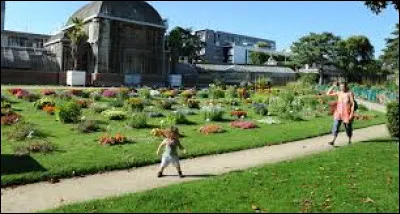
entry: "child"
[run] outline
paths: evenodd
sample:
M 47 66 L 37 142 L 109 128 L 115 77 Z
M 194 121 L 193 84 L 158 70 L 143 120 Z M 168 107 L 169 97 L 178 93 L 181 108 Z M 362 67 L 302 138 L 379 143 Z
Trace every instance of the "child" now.
M 162 156 L 161 167 L 159 172 L 158 173 L 158 177 L 161 177 L 164 169 L 171 163 L 175 166 L 181 179 L 183 176 L 182 172 L 180 167 L 178 154 L 177 149 L 178 148 L 182 150 L 186 153 L 186 151 L 182 145 L 180 143 L 179 138 L 180 134 L 178 129 L 173 127 L 168 129 L 163 132 L 165 137 L 165 138 L 159 146 L 156 154 L 159 155 L 159 152 L 162 146 L 165 146 L 165 150 L 163 155 Z

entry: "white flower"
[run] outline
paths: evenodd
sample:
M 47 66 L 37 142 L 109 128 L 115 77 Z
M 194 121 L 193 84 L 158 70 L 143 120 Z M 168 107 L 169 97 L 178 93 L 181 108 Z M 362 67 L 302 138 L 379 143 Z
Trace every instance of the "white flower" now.
M 210 122 L 210 119 L 208 118 L 207 117 L 206 122 Z
M 166 122 L 163 120 L 161 120 L 160 123 L 163 124 Z

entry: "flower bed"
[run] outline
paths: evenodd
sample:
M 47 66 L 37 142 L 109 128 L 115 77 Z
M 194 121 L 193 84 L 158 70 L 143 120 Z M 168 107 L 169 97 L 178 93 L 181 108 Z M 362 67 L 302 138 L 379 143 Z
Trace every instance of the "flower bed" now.
M 107 134 L 104 135 L 100 137 L 99 142 L 100 145 L 113 145 L 125 143 L 127 140 L 127 138 L 123 135 L 119 133 L 117 133 L 114 137 Z
M 234 121 L 230 123 L 231 127 L 244 129 L 248 129 L 257 128 L 256 124 L 252 123 L 254 122 L 246 121 Z
M 41 90 L 42 95 L 53 95 L 57 93 L 53 90 L 49 89 L 45 89 Z
M 222 133 L 224 131 L 222 127 L 218 125 L 214 124 L 209 124 L 211 125 L 206 125 L 201 127 L 198 131 L 206 135 L 213 133 Z

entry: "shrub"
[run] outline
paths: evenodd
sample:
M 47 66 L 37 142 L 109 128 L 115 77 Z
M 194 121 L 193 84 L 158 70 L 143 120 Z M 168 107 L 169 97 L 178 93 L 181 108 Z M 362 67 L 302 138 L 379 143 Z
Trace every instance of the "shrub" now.
M 110 106 L 118 108 L 116 107 L 123 107 L 124 105 L 124 100 L 123 100 L 119 98 L 114 98 L 116 99 L 112 99 L 109 103 L 110 103 Z
M 45 98 L 42 98 L 38 100 L 34 103 L 34 106 L 39 110 L 43 110 L 41 109 L 45 106 L 55 106 L 55 103 L 53 99 L 47 97 L 43 97 Z
M 22 116 L 16 113 L 12 112 L 13 113 L 9 113 L 5 115 L 2 115 L 1 118 L 1 125 L 11 125 L 17 123 L 20 119 L 21 117 Z
M 42 89 L 41 91 L 42 95 L 54 95 L 57 93 L 53 90 L 49 89 Z
M 235 98 L 237 97 L 237 91 L 235 87 L 233 86 L 228 86 L 225 92 L 225 97 L 228 98 L 232 98 L 230 99 Z
M 4 108 L 11 108 L 11 103 L 7 101 L 1 101 L 1 106 L 2 110 Z
M 127 105 L 129 106 L 132 111 L 143 111 L 144 107 L 144 103 L 142 99 L 138 98 L 129 98 L 127 101 Z
M 159 128 L 153 128 L 150 133 L 152 136 L 157 137 L 164 137 L 164 130 Z
M 221 88 L 214 86 L 212 87 L 210 87 L 209 90 L 210 94 L 210 98 L 216 99 L 223 98 L 224 98 L 225 94 L 224 90 L 221 89 Z
M 181 108 L 177 110 L 179 112 L 184 115 L 195 115 L 196 114 L 193 110 L 185 108 Z
M 222 107 L 218 106 L 204 106 L 206 107 L 202 107 L 201 113 L 202 112 L 204 117 L 206 120 L 215 121 L 220 121 L 224 118 L 223 117 L 224 112 Z
M 65 103 L 64 103 L 59 106 L 56 111 L 56 120 L 57 120 L 64 123 L 74 123 L 78 122 L 81 116 L 82 112 L 81 113 L 81 108 L 76 102 L 70 101 Z
M 388 129 L 391 136 L 399 138 L 399 103 L 398 101 L 394 101 L 387 104 L 387 120 L 388 118 L 387 125 Z
M 259 120 L 256 121 L 260 123 L 269 124 L 269 125 L 272 124 L 279 124 L 282 122 L 278 121 L 280 120 L 274 119 L 271 117 L 267 117 L 267 118 Z
M 34 102 L 40 99 L 40 95 L 38 94 L 32 93 L 31 93 L 27 94 L 27 95 L 23 97 L 23 99 L 29 102 Z
M 8 92 L 13 95 L 18 94 L 16 93 L 20 91 L 24 89 L 19 88 L 10 88 L 12 89 L 8 89 Z
M 172 98 L 176 96 L 177 92 L 176 90 L 170 90 L 163 92 L 163 96 L 168 98 Z
M 122 111 L 114 110 L 106 110 L 101 113 L 103 115 L 110 120 L 122 120 L 126 118 L 126 112 Z
M 100 113 L 108 109 L 109 107 L 109 105 L 104 103 L 94 103 L 92 106 L 92 108 L 93 112 L 98 113 Z
M 244 99 L 244 98 L 248 98 L 248 94 L 246 88 L 239 88 L 238 90 L 237 88 L 237 93 L 239 98 Z
M 90 102 L 87 100 L 80 99 L 75 102 L 82 108 L 87 108 L 89 106 Z
M 247 121 L 234 121 L 230 123 L 231 127 L 239 128 L 244 129 L 250 129 L 258 127 L 253 122 Z
M 69 91 L 63 91 L 59 93 L 58 96 L 60 99 L 67 101 L 71 100 L 73 97 L 72 93 Z
M 130 90 L 127 88 L 120 88 L 118 91 L 117 96 L 119 99 L 124 100 L 129 98 L 129 94 Z
M 91 93 L 90 92 L 90 96 L 93 100 L 98 101 L 100 101 L 102 97 L 101 95 L 102 94 L 96 91 Z
M 181 95 L 186 99 L 193 98 L 191 97 L 195 96 L 195 91 L 193 90 L 186 90 L 184 91 L 183 91 Z
M 161 109 L 170 110 L 172 107 L 172 102 L 169 100 L 163 100 L 165 99 L 158 101 L 157 104 Z
M 233 110 L 235 111 L 231 111 L 230 115 L 237 118 L 242 118 L 247 116 L 247 112 L 243 111 L 238 110 L 240 111 Z
M 222 127 L 218 125 L 214 124 L 210 124 L 208 125 L 203 126 L 199 129 L 199 133 L 200 132 L 206 135 L 207 135 L 211 133 L 222 133 L 224 131 Z
M 197 93 L 197 95 L 198 97 L 203 98 L 208 98 L 209 96 L 209 90 L 207 89 L 203 89 L 201 90 Z
M 26 155 L 32 153 L 48 153 L 52 152 L 56 150 L 56 147 L 51 143 L 47 141 L 43 140 L 32 140 L 34 141 L 25 142 L 18 144 L 13 147 L 14 153 L 18 155 Z
M 199 106 L 200 102 L 197 100 L 193 99 L 189 99 L 187 102 L 187 106 L 190 108 L 194 108 L 196 109 L 200 108 L 200 104 Z
M 83 133 L 90 133 L 102 130 L 102 128 L 98 125 L 97 121 L 89 120 L 84 120 L 77 126 L 77 130 Z
M 81 97 L 84 93 L 82 90 L 78 89 L 73 89 L 69 90 L 69 93 L 75 96 Z
M 47 113 L 51 115 L 53 115 L 56 110 L 56 107 L 55 106 L 51 106 L 47 105 L 43 107 L 42 110 Z
M 150 89 L 148 88 L 142 88 L 140 89 L 139 90 L 139 96 L 140 96 L 145 99 L 150 99 L 151 97 Z
M 26 99 L 29 95 L 30 93 L 26 90 L 20 89 L 22 90 L 17 91 L 15 95 L 17 98 L 22 99 Z
M 144 113 L 134 113 L 131 117 L 129 121 L 128 120 L 128 125 L 133 128 L 146 128 L 147 126 L 147 115 Z
M 188 121 L 186 117 L 182 112 L 178 111 L 174 112 L 173 112 L 167 116 L 167 120 L 170 125 L 180 124 L 184 124 L 188 123 Z
M 22 122 L 16 124 L 13 126 L 8 130 L 6 135 L 8 140 L 15 141 L 19 141 L 36 137 L 43 137 L 43 133 L 35 128 L 33 125 L 24 121 L 20 121 Z
M 125 143 L 127 140 L 127 138 L 123 135 L 119 133 L 118 133 L 114 136 L 116 137 L 109 136 L 111 135 L 106 134 L 100 137 L 99 142 L 100 145 L 113 145 Z
M 164 115 L 162 113 L 158 112 L 149 112 L 148 115 L 148 117 L 152 118 L 159 117 L 163 117 Z
M 253 106 L 254 112 L 259 115 L 263 116 L 267 114 L 268 112 L 267 105 L 263 103 L 254 103 Z
M 102 94 L 103 96 L 108 98 L 115 97 L 116 97 L 117 93 L 115 90 L 105 89 L 107 90 L 104 90 Z
M 161 93 L 157 90 L 150 90 L 150 96 L 153 97 L 159 97 Z

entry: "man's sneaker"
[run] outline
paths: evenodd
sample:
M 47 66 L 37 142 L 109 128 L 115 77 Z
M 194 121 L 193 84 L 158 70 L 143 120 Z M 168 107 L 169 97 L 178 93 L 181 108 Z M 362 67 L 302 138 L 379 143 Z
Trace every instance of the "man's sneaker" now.
M 180 170 L 178 173 L 180 178 L 183 178 L 184 176 Z
M 334 142 L 332 141 L 328 143 L 329 145 L 334 146 Z
M 162 177 L 162 172 L 158 172 L 157 177 Z

